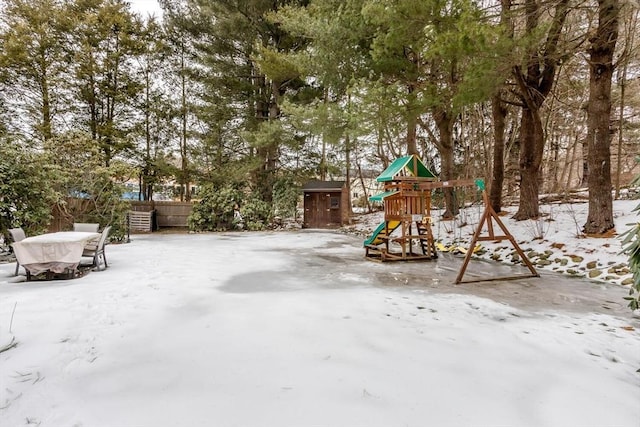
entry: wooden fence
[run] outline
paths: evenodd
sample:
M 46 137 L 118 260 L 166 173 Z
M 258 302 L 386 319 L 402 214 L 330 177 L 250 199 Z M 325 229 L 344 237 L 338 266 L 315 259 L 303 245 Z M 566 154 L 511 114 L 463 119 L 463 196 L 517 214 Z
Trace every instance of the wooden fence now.
M 62 206 L 54 205 L 52 209 L 52 219 L 47 230 L 50 232 L 55 232 L 72 229 L 74 221 L 74 213 L 86 211 L 90 209 L 92 201 L 86 199 L 72 198 L 66 198 L 66 205 Z
M 131 213 L 129 217 L 131 231 L 152 231 L 154 225 L 159 228 L 178 227 L 187 227 L 187 219 L 193 208 L 193 203 L 189 202 L 155 201 L 148 202 L 138 201 L 131 201 Z M 51 213 L 53 217 L 48 230 L 52 232 L 71 229 L 74 221 L 72 212 L 83 212 L 90 208 L 91 201 L 82 199 L 68 198 L 66 201 L 67 205 L 64 211 L 55 205 Z

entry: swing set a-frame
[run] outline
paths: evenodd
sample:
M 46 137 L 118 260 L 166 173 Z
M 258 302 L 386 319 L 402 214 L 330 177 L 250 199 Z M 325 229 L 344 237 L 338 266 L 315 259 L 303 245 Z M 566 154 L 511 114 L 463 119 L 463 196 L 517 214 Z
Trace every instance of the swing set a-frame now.
M 382 261 L 407 261 L 430 260 L 438 257 L 436 245 L 431 226 L 431 194 L 434 189 L 474 186 L 482 193 L 484 209 L 455 282 L 455 284 L 499 280 L 510 280 L 531 277 L 540 277 L 533 265 L 519 246 L 513 236 L 490 205 L 483 180 L 479 179 L 465 180 L 437 181 L 435 176 L 415 154 L 397 159 L 377 177 L 377 182 L 384 182 L 384 192 L 371 197 L 370 200 L 383 202 L 385 215 L 384 220 L 369 238 L 364 241 L 366 259 Z M 470 261 L 477 243 L 481 241 L 502 241 L 508 239 L 531 274 L 525 275 L 484 278 L 463 281 L 463 277 Z M 494 221 L 504 234 L 495 234 Z M 485 226 L 488 234 L 481 234 Z

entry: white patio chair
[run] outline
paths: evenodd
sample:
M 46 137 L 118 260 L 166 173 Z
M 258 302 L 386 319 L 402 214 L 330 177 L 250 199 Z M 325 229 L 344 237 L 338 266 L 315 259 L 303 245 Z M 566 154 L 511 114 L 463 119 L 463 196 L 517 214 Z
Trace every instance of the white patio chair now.
M 12 243 L 21 241 L 25 239 L 26 235 L 23 229 L 19 227 L 18 228 L 14 228 L 8 229 L 9 232 L 11 237 Z M 16 265 L 15 274 L 13 275 L 17 276 L 19 271 L 19 269 L 20 265 L 16 257 Z
M 103 230 L 99 239 L 96 244 L 90 244 L 86 246 L 83 252 L 82 257 L 92 257 L 92 262 L 91 266 L 97 270 L 101 270 L 101 265 L 104 264 L 104 269 L 108 268 L 108 265 L 105 253 L 105 247 L 109 232 L 110 232 L 111 226 L 106 226 Z
M 99 223 L 74 223 L 73 226 L 73 231 L 82 232 L 98 232 L 99 227 Z

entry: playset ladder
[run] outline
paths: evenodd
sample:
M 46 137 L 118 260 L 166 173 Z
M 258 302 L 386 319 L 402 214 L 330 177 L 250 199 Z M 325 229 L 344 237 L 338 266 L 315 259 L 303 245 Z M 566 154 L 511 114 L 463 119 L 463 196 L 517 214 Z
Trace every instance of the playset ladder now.
M 420 244 L 423 254 L 429 257 L 433 258 L 437 258 L 438 256 L 435 245 L 435 243 L 431 227 L 429 222 L 416 221 L 416 226 L 419 236 L 426 236 L 426 238 L 420 238 L 419 240 Z M 426 218 L 425 221 L 430 221 L 430 218 Z

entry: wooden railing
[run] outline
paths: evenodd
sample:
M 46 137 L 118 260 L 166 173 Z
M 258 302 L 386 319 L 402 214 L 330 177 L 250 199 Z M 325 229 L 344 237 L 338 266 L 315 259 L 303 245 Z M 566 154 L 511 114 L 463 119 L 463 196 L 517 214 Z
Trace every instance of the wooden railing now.
M 394 216 L 409 215 L 422 214 L 420 215 L 428 214 L 429 199 L 430 195 L 423 196 L 417 195 L 419 196 L 391 196 L 384 199 L 385 209 L 385 214 Z

